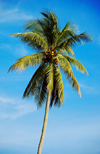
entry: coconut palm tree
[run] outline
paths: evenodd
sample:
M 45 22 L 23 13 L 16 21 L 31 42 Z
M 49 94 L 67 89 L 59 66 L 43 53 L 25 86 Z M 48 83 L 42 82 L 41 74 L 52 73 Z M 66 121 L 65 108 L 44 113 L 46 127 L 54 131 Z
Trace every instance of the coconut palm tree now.
M 31 65 L 34 66 L 38 64 L 40 65 L 32 77 L 25 90 L 23 96 L 23 98 L 28 97 L 31 95 L 33 95 L 36 101 L 37 105 L 38 109 L 39 108 L 46 102 L 45 114 L 44 119 L 41 137 L 40 140 L 37 154 L 41 154 L 47 123 L 49 108 L 50 106 L 50 109 L 54 103 L 54 106 L 59 106 L 64 105 L 64 91 L 63 82 L 61 74 L 61 70 L 65 75 L 72 87 L 76 90 L 80 97 L 81 95 L 80 88 L 72 70 L 71 65 L 75 65 L 81 72 L 88 74 L 85 68 L 79 61 L 75 59 L 75 56 L 72 47 L 75 45 L 80 43 L 92 41 L 91 35 L 86 32 L 80 33 L 82 34 L 77 34 L 77 33 L 74 26 L 73 26 L 71 22 L 67 22 L 65 26 L 62 30 L 59 28 L 58 21 L 56 16 L 53 12 L 49 11 L 45 11 L 47 12 L 42 12 L 40 13 L 44 16 L 40 19 L 28 21 L 25 25 L 25 30 L 28 30 L 28 32 L 21 33 L 17 33 L 11 34 L 14 36 L 20 38 L 20 40 L 30 46 L 38 52 L 34 54 L 28 55 L 19 59 L 18 59 L 16 63 L 10 67 L 8 72 L 11 70 L 20 70 L 24 71 L 25 69 Z

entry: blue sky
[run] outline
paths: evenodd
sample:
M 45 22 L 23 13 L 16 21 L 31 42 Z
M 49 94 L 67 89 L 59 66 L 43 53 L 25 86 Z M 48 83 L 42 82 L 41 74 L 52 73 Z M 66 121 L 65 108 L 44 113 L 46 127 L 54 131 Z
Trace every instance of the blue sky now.
M 45 138 L 42 153 L 45 154 L 52 154 L 50 153 L 59 154 L 100 154 L 100 12 L 99 5 L 100 7 L 100 2 L 91 0 L 69 0 L 71 1 L 63 0 L 38 1 L 30 0 L 10 0 L 10 2 L 7 0 L 0 0 L 0 154 L 31 154 L 36 153 L 40 137 L 43 121 L 45 105 L 40 109 L 38 111 L 33 98 L 23 100 L 22 97 L 24 91 L 31 77 L 35 70 L 35 67 L 31 67 L 22 73 L 18 72 L 11 72 L 7 74 L 9 67 L 19 58 L 26 55 L 34 53 L 32 49 L 21 42 L 17 39 L 11 36 L 12 33 L 19 32 L 24 32 L 24 22 L 25 22 L 33 18 L 40 18 L 41 16 L 40 12 L 47 8 L 53 12 L 58 15 L 59 24 L 62 29 L 68 20 L 77 26 L 79 33 L 86 31 L 92 35 L 94 41 L 91 43 L 86 43 L 77 47 L 73 48 L 75 53 L 75 58 L 79 60 L 86 68 L 89 74 L 89 77 L 79 72 L 73 67 L 74 73 L 79 83 L 82 95 L 81 99 L 76 92 L 72 89 L 68 82 L 65 78 L 63 78 L 65 94 L 65 102 L 63 107 L 59 109 L 54 107 L 49 111 L 49 116 Z

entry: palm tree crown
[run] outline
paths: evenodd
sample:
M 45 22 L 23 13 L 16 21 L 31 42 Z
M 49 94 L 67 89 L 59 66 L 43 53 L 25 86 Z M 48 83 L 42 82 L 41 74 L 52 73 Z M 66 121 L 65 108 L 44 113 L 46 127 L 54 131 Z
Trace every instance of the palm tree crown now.
M 48 91 L 50 95 L 50 101 L 49 106 L 52 107 L 52 105 L 59 106 L 64 104 L 64 91 L 63 82 L 60 69 L 61 70 L 62 70 L 66 76 L 66 79 L 68 79 L 73 88 L 78 92 L 79 96 L 81 96 L 80 88 L 72 70 L 71 65 L 75 65 L 81 72 L 88 74 L 85 68 L 79 61 L 74 58 L 75 56 L 72 47 L 77 44 L 84 42 L 87 42 L 92 41 L 91 35 L 86 32 L 80 33 L 82 34 L 77 34 L 77 33 L 74 26 L 72 26 L 71 22 L 67 22 L 65 26 L 62 30 L 59 27 L 57 18 L 54 13 L 50 11 L 45 11 L 47 12 L 42 12 L 40 13 L 44 16 L 43 17 L 42 19 L 32 20 L 26 23 L 25 28 L 25 30 L 29 30 L 31 32 L 19 33 L 15 33 L 11 35 L 21 38 L 20 39 L 20 40 L 32 47 L 34 49 L 36 49 L 37 53 L 23 57 L 19 59 L 18 59 L 16 63 L 10 67 L 9 71 L 12 70 L 17 70 L 21 69 L 22 71 L 24 70 L 31 65 L 33 66 L 39 64 L 40 64 L 38 68 L 32 77 L 24 92 L 23 97 L 28 97 L 33 94 L 37 103 L 37 107 L 41 107 L 43 103 L 44 103 L 48 96 Z
M 20 40 L 37 50 L 38 53 L 26 56 L 19 59 L 18 59 L 16 63 L 10 67 L 9 71 L 14 69 L 19 70 L 20 68 L 23 72 L 26 68 L 31 65 L 33 66 L 39 64 L 40 64 L 39 68 L 36 71 L 29 83 L 23 95 L 23 97 L 27 97 L 30 95 L 34 95 L 37 102 L 38 107 L 42 106 L 42 104 L 45 100 L 47 96 L 47 91 L 50 90 L 51 92 L 51 100 L 50 105 L 51 107 L 54 101 L 54 105 L 57 105 L 64 104 L 64 92 L 63 83 L 61 75 L 60 68 L 65 74 L 67 79 L 68 79 L 72 86 L 78 93 L 81 97 L 81 94 L 79 86 L 77 81 L 73 73 L 71 66 L 72 65 L 74 64 L 80 71 L 87 74 L 87 72 L 84 66 L 77 60 L 73 57 L 75 56 L 73 51 L 72 46 L 76 44 L 81 43 L 84 41 L 88 42 L 93 39 L 91 37 L 88 33 L 85 32 L 80 34 L 76 34 L 74 26 L 72 26 L 71 22 L 67 22 L 67 23 L 62 31 L 59 27 L 57 17 L 55 16 L 53 12 L 51 12 L 47 11 L 46 13 L 42 12 L 43 18 L 41 19 L 34 20 L 27 22 L 25 28 L 26 30 L 30 30 L 32 32 L 19 33 L 15 33 L 11 35 L 21 38 L 20 39 Z

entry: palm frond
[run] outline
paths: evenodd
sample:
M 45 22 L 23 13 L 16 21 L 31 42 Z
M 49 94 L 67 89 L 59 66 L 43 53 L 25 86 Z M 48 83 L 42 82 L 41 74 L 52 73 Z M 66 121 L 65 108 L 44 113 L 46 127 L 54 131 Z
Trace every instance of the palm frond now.
M 40 81 L 37 89 L 35 93 L 35 98 L 38 104 L 38 107 L 41 107 L 43 103 L 43 102 L 45 99 L 47 95 L 47 91 L 49 91 L 51 94 L 54 88 L 54 64 L 52 63 L 48 63 L 50 64 L 46 65 L 44 69 L 46 70 L 44 70 L 45 74 L 44 72 L 45 75 L 43 79 L 41 77 L 41 81 Z
M 73 73 L 71 66 L 69 62 L 64 56 L 65 55 L 58 54 L 58 58 L 60 63 L 60 66 L 65 75 L 67 75 L 67 79 L 68 79 L 70 84 L 71 84 L 75 91 L 77 91 L 80 97 L 81 97 L 81 94 L 79 86 L 77 81 Z
M 33 66 L 38 64 L 42 62 L 44 53 L 40 52 L 42 53 L 38 53 L 26 56 L 19 59 L 18 59 L 16 63 L 9 68 L 8 72 L 12 70 L 14 70 L 18 71 L 19 70 L 24 71 L 28 66 L 32 65 Z
M 75 38 L 74 38 L 76 41 L 81 43 L 81 41 L 86 42 L 88 42 L 93 41 L 92 37 L 89 33 L 85 32 L 84 32 L 79 35 L 75 35 Z
M 62 31 L 63 32 L 69 29 L 69 30 L 73 31 L 72 27 L 72 23 L 68 21 Z
M 38 24 L 41 28 L 44 33 L 44 36 L 47 41 L 49 45 L 51 45 L 55 44 L 56 38 L 57 38 L 58 28 L 58 22 L 57 18 L 54 14 L 53 12 L 49 12 L 47 11 L 46 13 L 42 13 L 42 14 L 44 17 L 42 20 L 38 19 L 37 22 Z
M 37 108 L 40 108 L 43 104 L 44 102 L 45 104 L 45 99 L 46 101 L 48 91 L 47 88 L 46 76 L 45 76 L 42 78 L 41 79 L 38 83 L 38 87 L 36 89 L 35 94 L 35 98 L 37 106 Z
M 47 91 L 50 90 L 52 92 L 54 80 L 53 82 L 53 66 L 52 64 L 48 66 L 45 64 L 41 64 L 40 66 L 35 73 L 29 83 L 27 87 L 26 88 L 25 93 L 24 91 L 23 97 L 29 97 L 30 95 L 34 95 L 34 97 L 36 101 L 37 107 L 40 108 L 46 99 L 47 95 Z
M 66 65 L 66 69 L 71 69 L 71 66 L 67 59 L 63 56 L 65 55 L 59 54 L 57 55 L 61 66 L 62 65 L 63 65 L 64 62 Z
M 78 35 L 74 35 L 74 32 L 72 36 L 68 37 L 61 37 L 62 41 L 61 40 L 59 41 L 57 46 L 56 49 L 59 50 L 60 49 L 61 50 L 62 48 L 62 51 L 72 56 L 74 56 L 74 53 L 72 48 L 70 47 L 73 46 L 79 43 L 87 42 L 92 41 L 92 39 L 91 35 L 86 32 L 82 33 Z
M 32 32 L 36 33 L 41 36 L 45 39 L 44 31 L 43 30 L 39 22 L 37 21 L 39 20 L 33 20 L 35 19 L 31 20 L 27 21 L 29 22 L 25 22 L 25 30 L 30 30 Z
M 35 32 L 36 27 L 39 28 L 38 23 L 36 21 L 38 20 L 33 20 L 35 19 L 31 20 L 27 21 L 29 22 L 25 22 L 24 28 L 26 29 L 24 30 L 29 30 L 33 32 Z
M 32 77 L 25 90 L 23 95 L 23 99 L 25 97 L 29 97 L 29 95 L 34 95 L 34 93 L 37 87 L 38 81 L 40 80 L 40 76 L 42 73 L 42 69 L 45 67 L 43 66 L 45 65 L 41 64 Z
M 64 42 L 65 42 L 65 39 L 66 41 L 69 37 L 74 36 L 73 29 L 71 26 L 71 22 L 67 22 L 65 26 L 62 31 L 59 31 L 58 37 L 56 42 L 56 46 L 58 46 Z
M 53 63 L 49 63 L 46 69 L 46 75 L 47 87 L 48 91 L 50 91 L 52 93 L 54 86 L 54 64 Z
M 55 106 L 59 107 L 63 104 L 65 103 L 61 103 L 59 96 L 59 92 L 57 88 L 55 87 L 53 90 L 52 94 L 51 94 L 50 107 L 51 108 L 54 102 L 54 106 Z
M 79 43 L 83 44 L 84 42 L 88 42 L 93 41 L 93 40 L 90 34 L 86 32 L 84 32 L 78 35 L 74 35 L 74 36 L 67 39 L 66 44 L 67 45 L 68 44 L 73 46 L 74 45 L 78 44 Z
M 71 65 L 75 65 L 77 69 L 81 71 L 82 73 L 86 73 L 88 76 L 88 73 L 84 66 L 81 64 L 83 63 L 81 63 L 77 60 L 75 58 L 64 55 L 63 55 L 69 62 Z
M 46 12 L 41 12 L 41 13 L 45 18 L 49 19 L 49 16 L 47 12 L 45 13 Z
M 54 105 L 58 105 L 59 107 L 59 103 L 63 105 L 64 105 L 64 91 L 63 82 L 60 70 L 60 68 L 58 67 L 56 68 L 55 66 L 55 73 L 54 77 L 55 83 L 55 94 Z
M 67 45 L 66 46 L 65 48 L 64 43 L 61 43 L 63 44 L 59 44 L 61 45 L 55 48 L 59 51 L 60 49 L 62 53 L 73 56 L 74 58 L 75 55 L 73 49 L 72 50 L 71 46 Z
M 28 44 L 30 46 L 39 50 L 41 49 L 42 50 L 47 51 L 48 47 L 48 45 L 46 41 L 45 41 L 43 37 L 36 33 L 32 32 L 28 32 L 24 33 L 15 33 L 11 35 L 14 36 L 19 37 L 22 42 L 23 40 L 23 42 Z
M 50 108 L 51 108 L 53 104 L 54 100 L 56 96 L 55 92 L 56 94 L 56 89 L 55 80 L 54 82 L 54 87 L 52 92 L 51 95 L 50 106 L 49 104 Z
M 50 107 L 51 108 L 54 102 L 54 105 L 60 107 L 62 105 L 64 105 L 64 90 L 62 78 L 59 67 L 56 68 L 55 66 L 54 73 L 54 86 L 53 90 L 51 94 Z

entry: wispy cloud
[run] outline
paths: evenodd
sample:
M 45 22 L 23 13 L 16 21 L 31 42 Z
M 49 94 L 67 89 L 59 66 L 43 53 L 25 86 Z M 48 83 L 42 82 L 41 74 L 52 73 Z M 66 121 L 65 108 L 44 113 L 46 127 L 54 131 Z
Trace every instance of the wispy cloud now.
M 37 109 L 36 108 L 34 104 L 35 103 L 32 103 L 28 101 L 19 99 L 20 98 L 11 98 L 7 96 L 0 96 L 0 109 L 1 107 L 0 112 L 0 119 L 5 119 L 9 118 L 13 120 L 19 118 L 17 117 L 23 116 L 32 112 Z
M 16 20 L 23 20 L 32 19 L 32 16 L 30 15 L 25 14 L 27 13 L 21 12 L 16 6 L 16 8 L 9 10 L 9 9 L 5 11 L 5 10 L 1 8 L 0 15 L 0 22 L 2 23 L 14 21 L 13 22 Z
M 18 48 L 16 48 L 16 51 L 15 51 L 17 55 L 21 56 L 25 56 L 29 53 L 28 52 L 25 48 L 24 45 Z
M 82 83 L 79 84 L 81 89 L 82 89 L 86 92 L 89 93 L 98 94 L 100 92 L 96 89 L 99 89 L 93 86 L 88 86 L 84 84 L 80 84 Z
M 27 48 L 25 45 L 21 44 L 14 45 L 8 44 L 1 44 L 0 49 L 3 50 L 7 51 L 8 52 L 7 50 L 9 50 L 10 53 L 18 57 L 21 56 L 26 56 L 27 54 L 31 54 L 29 50 L 25 48 Z
M 5 49 L 8 50 L 6 49 L 11 50 L 11 45 L 9 44 L 0 44 L 0 49 Z
M 0 97 L 0 103 L 9 103 L 13 104 L 13 100 L 10 98 Z
M 95 88 L 91 87 L 90 87 L 84 84 L 79 84 L 80 86 L 81 87 L 88 90 L 93 90 Z

